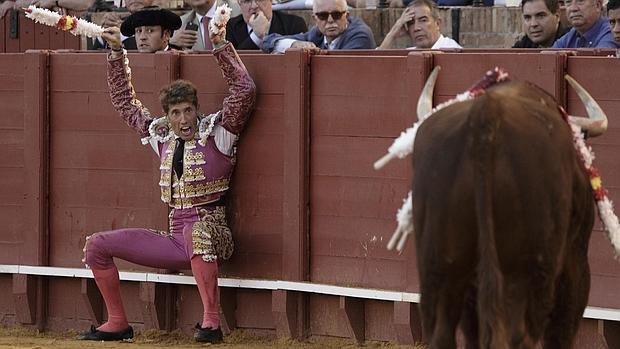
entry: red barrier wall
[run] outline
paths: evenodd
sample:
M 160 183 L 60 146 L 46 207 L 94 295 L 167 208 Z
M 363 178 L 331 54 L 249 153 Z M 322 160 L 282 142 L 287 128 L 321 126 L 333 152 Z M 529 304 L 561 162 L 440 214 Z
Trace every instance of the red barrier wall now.
M 44 25 L 35 23 L 34 21 L 25 17 L 23 12 L 9 11 L 4 17 L 0 19 L 0 53 L 11 53 L 24 52 L 30 49 L 73 49 L 77 50 L 81 48 L 80 38 L 69 33 Z
M 235 239 L 235 255 L 221 267 L 221 277 L 298 281 L 409 292 L 419 291 L 412 238 L 401 256 L 384 248 L 395 227 L 395 214 L 408 190 L 412 173 L 410 160 L 395 161 L 379 172 L 372 169 L 372 163 L 384 154 L 394 138 L 414 122 L 417 97 L 433 65 L 443 67 L 434 93 L 437 104 L 465 90 L 492 66 L 504 66 L 514 78 L 532 81 L 567 103 L 570 113 L 582 113 L 573 91 L 568 91 L 562 75 L 567 71 L 585 85 L 610 116 L 610 133 L 593 141 L 601 171 L 612 198 L 619 203 L 617 147 L 616 104 L 620 102 L 612 90 L 616 60 L 602 57 L 570 57 L 563 53 L 536 54 L 399 52 L 383 56 L 379 53 L 309 55 L 299 50 L 282 55 L 242 54 L 242 59 L 256 82 L 259 93 L 255 111 L 239 145 L 238 162 L 229 203 L 229 216 Z M 0 101 L 6 110 L 0 126 L 7 151 L 0 161 L 2 193 L 0 263 L 81 268 L 82 248 L 86 236 L 95 232 L 123 227 L 167 228 L 167 210 L 159 198 L 157 158 L 115 114 L 108 97 L 105 75 L 105 53 L 34 52 L 0 55 Z M 277 291 L 222 288 L 222 303 L 234 317 L 233 326 L 275 332 L 292 318 L 295 326 L 289 335 L 314 334 L 407 342 L 420 336 L 413 303 Z M 13 287 L 13 294 L 26 295 L 13 302 L 0 300 L 3 323 L 36 323 L 46 329 L 85 328 L 92 320 L 104 317 L 102 303 L 76 301 L 95 286 L 90 280 L 17 276 L 13 278 L 0 276 L 0 287 Z M 177 78 L 189 79 L 197 85 L 202 112 L 216 112 L 228 90 L 214 59 L 208 54 L 160 53 L 152 55 L 130 54 L 135 89 L 140 99 L 156 115 L 161 113 L 157 99 L 159 88 Z M 190 328 L 202 314 L 197 290 L 193 286 L 129 282 L 122 284 L 129 320 L 138 328 Z M 593 275 L 590 305 L 620 310 L 614 295 L 620 287 L 620 272 L 598 224 L 590 250 Z M 604 324 L 585 320 L 580 338 L 600 338 Z M 120 261 L 120 270 L 152 270 Z M 146 308 L 154 302 L 163 306 L 158 318 Z M 29 286 L 37 297 L 27 298 Z
M 614 88 L 617 77 L 616 73 L 620 67 L 620 60 L 599 57 L 569 57 L 567 64 L 567 73 L 573 77 L 583 85 L 609 115 L 609 129 L 603 136 L 595 138 L 590 141 L 596 156 L 595 164 L 600 170 L 605 186 L 608 190 L 610 199 L 616 203 L 620 203 L 620 163 L 618 159 L 618 148 L 620 144 L 620 129 L 617 112 L 620 108 L 620 101 Z M 614 256 L 608 240 L 603 230 L 600 220 L 596 220 L 595 227 L 590 243 L 589 259 L 592 272 L 592 279 L 589 304 L 604 307 L 620 308 L 620 301 L 617 296 L 620 285 L 620 269 L 616 263 L 610 263 Z M 584 107 L 572 88 L 567 88 L 567 110 L 570 115 L 585 115 Z

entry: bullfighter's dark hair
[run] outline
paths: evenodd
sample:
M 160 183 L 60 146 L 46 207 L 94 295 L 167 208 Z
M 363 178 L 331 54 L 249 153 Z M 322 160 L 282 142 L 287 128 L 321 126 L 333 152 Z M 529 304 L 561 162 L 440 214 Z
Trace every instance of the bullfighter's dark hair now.
M 192 103 L 196 108 L 198 104 L 197 99 L 197 89 L 190 81 L 179 79 L 166 86 L 162 87 L 160 91 L 160 102 L 165 113 L 168 113 L 170 105 L 185 102 Z
M 545 3 L 547 8 L 550 12 L 554 14 L 558 12 L 559 10 L 559 1 L 557 0 L 544 0 Z M 521 5 L 521 9 L 523 9 L 524 4 L 528 3 L 529 2 L 536 1 L 534 0 L 522 0 Z
M 432 0 L 414 0 L 407 6 L 410 7 L 425 6 L 429 8 L 432 16 L 435 20 L 440 20 L 439 13 L 436 2 Z
M 620 8 L 620 0 L 609 0 L 609 1 L 607 4 L 607 11 L 612 10 L 614 10 Z

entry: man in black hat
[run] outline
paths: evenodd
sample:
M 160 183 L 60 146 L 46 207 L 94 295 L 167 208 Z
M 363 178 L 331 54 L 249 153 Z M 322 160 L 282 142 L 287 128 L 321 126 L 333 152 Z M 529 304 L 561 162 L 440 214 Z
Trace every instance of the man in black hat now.
M 100 25 L 105 28 L 116 27 L 120 27 L 124 19 L 130 15 L 141 10 L 145 7 L 152 5 L 153 0 L 124 0 L 124 8 L 115 7 L 104 9 L 105 7 L 110 6 L 109 3 L 104 0 L 96 0 L 93 6 L 92 6 L 86 11 L 90 12 L 109 11 L 104 13 Z M 137 48 L 136 41 L 134 36 L 127 37 L 125 36 L 121 36 L 123 47 L 128 50 L 136 50 Z M 93 40 L 92 47 L 88 49 L 96 50 L 109 49 L 105 40 L 102 37 L 98 37 Z
M 138 52 L 149 53 L 169 49 L 169 41 L 174 31 L 180 28 L 181 24 L 181 20 L 179 16 L 169 10 L 153 6 L 149 6 L 131 15 L 124 20 L 120 27 L 121 33 L 125 36 L 131 36 L 135 35 Z

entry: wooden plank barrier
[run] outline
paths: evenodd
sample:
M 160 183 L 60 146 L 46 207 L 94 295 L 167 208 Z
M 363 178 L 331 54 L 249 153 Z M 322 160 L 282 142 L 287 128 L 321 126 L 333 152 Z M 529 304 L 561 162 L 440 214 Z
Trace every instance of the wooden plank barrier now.
M 36 23 L 30 19 L 25 17 L 23 11 L 10 10 L 4 17 L 0 19 L 0 53 L 11 53 L 24 52 L 30 49 L 56 49 L 79 50 L 82 46 L 80 38 L 69 33 L 52 27 Z
M 566 71 L 582 82 L 610 115 L 610 132 L 593 142 L 603 178 L 613 200 L 619 201 L 620 163 L 617 159 L 617 111 L 620 100 L 612 88 L 618 60 L 597 56 L 569 56 L 566 52 L 517 54 L 508 52 L 470 53 L 409 51 L 311 55 L 298 49 L 282 55 L 266 55 L 255 52 L 240 54 L 258 87 L 257 104 L 238 148 L 238 162 L 229 199 L 229 217 L 235 240 L 235 254 L 220 266 L 223 324 L 226 331 L 236 327 L 287 337 L 321 335 L 409 343 L 422 340 L 417 304 L 419 287 L 413 238 L 402 255 L 384 249 L 396 225 L 394 216 L 410 186 L 412 171 L 410 159 L 395 161 L 379 172 L 372 169 L 372 163 L 384 154 L 394 138 L 415 121 L 417 98 L 432 67 L 442 66 L 435 92 L 435 105 L 465 90 L 489 69 L 501 65 L 517 79 L 530 80 L 552 93 L 575 115 L 583 110 L 562 78 Z M 0 299 L 0 324 L 22 323 L 52 331 L 83 329 L 106 318 L 104 307 L 89 273 L 80 262 L 85 237 L 95 232 L 125 227 L 167 228 L 167 208 L 159 200 L 157 158 L 113 111 L 107 91 L 104 53 L 31 51 L 24 54 L 0 54 L 0 100 L 5 110 L 0 126 L 5 152 L 0 161 L 0 223 L 0 287 L 13 291 L 13 296 Z M 186 333 L 202 315 L 202 305 L 190 271 L 163 271 L 118 261 L 127 315 L 134 328 L 180 328 Z M 200 110 L 208 114 L 219 109 L 228 89 L 211 54 L 163 53 L 129 55 L 137 95 L 155 116 L 162 113 L 158 100 L 160 87 L 180 77 L 192 81 L 198 87 Z M 620 270 L 598 222 L 591 242 L 592 289 L 588 308 L 580 330 L 578 347 L 613 347 L 618 344 Z

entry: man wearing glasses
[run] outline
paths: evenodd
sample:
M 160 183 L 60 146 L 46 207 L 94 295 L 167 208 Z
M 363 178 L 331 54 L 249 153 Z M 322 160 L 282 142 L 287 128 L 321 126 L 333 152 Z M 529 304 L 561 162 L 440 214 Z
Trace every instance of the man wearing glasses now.
M 316 48 L 332 50 L 345 49 L 374 49 L 376 46 L 373 35 L 369 27 L 360 19 L 348 15 L 346 0 L 315 0 L 313 4 L 313 16 L 316 26 L 306 33 L 284 36 L 277 34 L 269 34 L 264 38 L 262 48 L 264 52 L 271 53 L 282 53 L 289 48 Z
M 231 18 L 227 25 L 227 40 L 232 43 L 235 48 L 239 50 L 259 50 L 266 34 L 273 33 L 288 35 L 302 33 L 307 31 L 307 27 L 304 19 L 299 16 L 273 11 L 271 0 L 238 0 L 241 10 L 241 15 Z
M 555 42 L 552 48 L 618 48 L 615 42 L 608 22 L 605 18 L 601 16 L 602 10 L 602 0 L 566 0 L 565 4 L 568 20 L 572 27 L 570 31 Z

